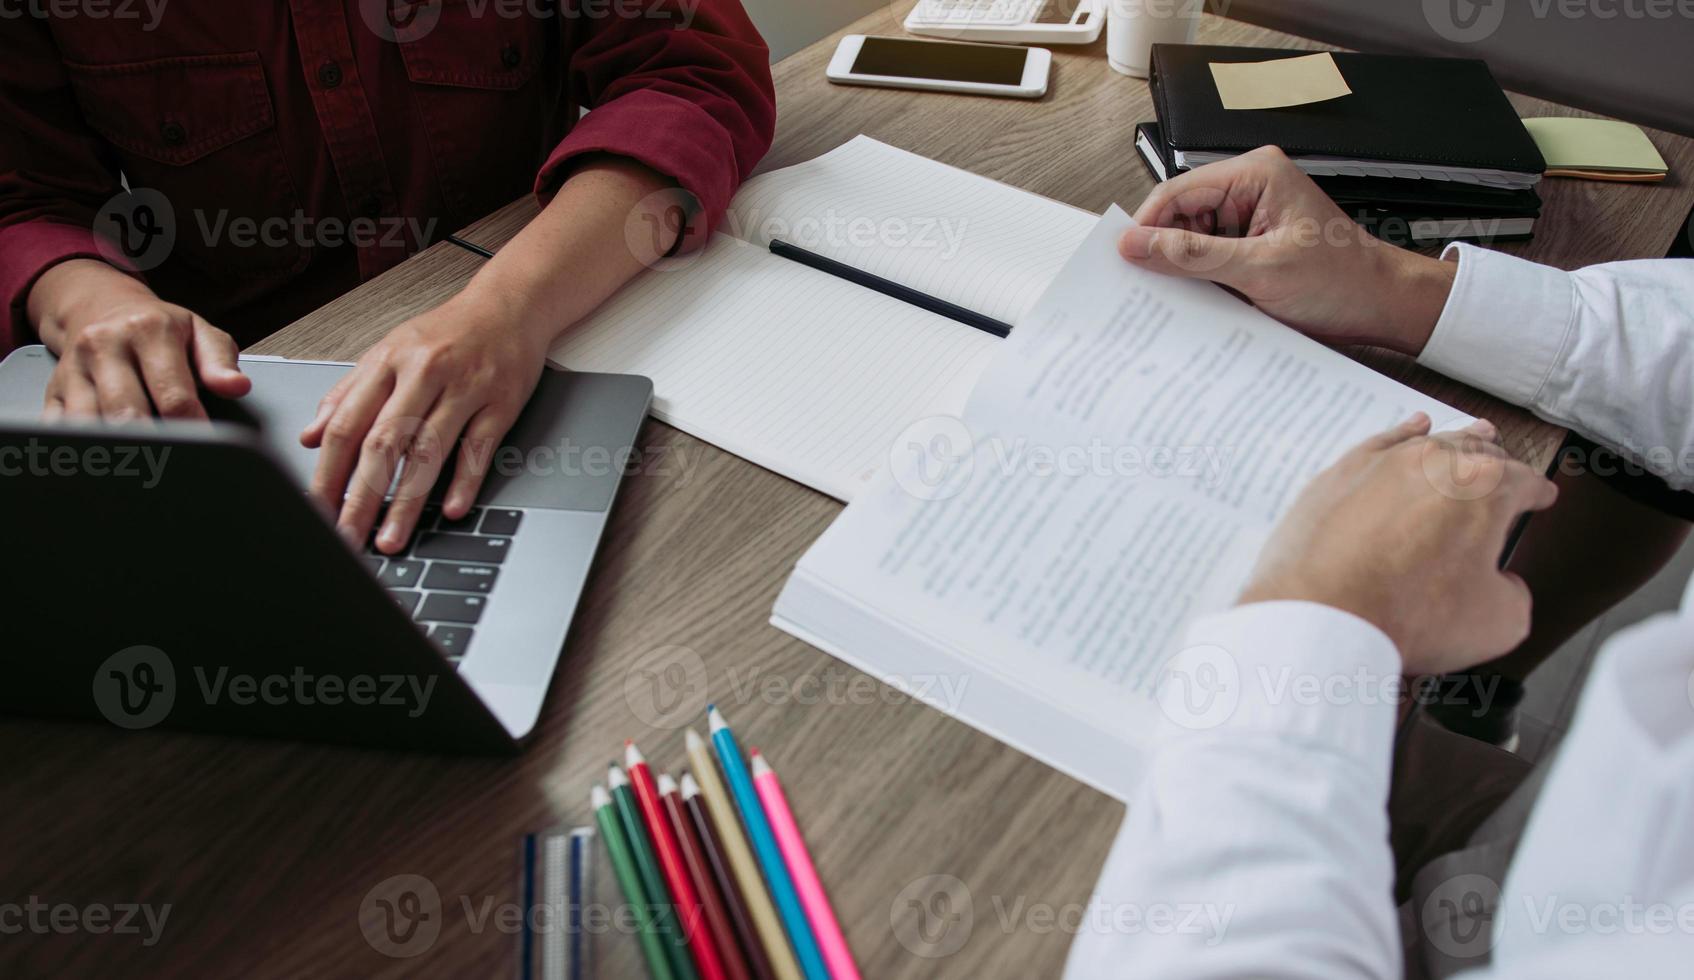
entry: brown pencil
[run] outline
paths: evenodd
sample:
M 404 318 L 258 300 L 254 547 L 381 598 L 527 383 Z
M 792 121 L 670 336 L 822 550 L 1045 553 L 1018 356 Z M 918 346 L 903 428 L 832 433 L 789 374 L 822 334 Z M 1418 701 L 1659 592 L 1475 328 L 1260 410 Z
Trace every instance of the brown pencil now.
M 657 781 L 658 793 L 682 854 L 682 861 L 698 895 L 706 926 L 720 954 L 727 980 L 749 980 L 749 966 L 744 951 L 739 947 L 712 873 L 687 814 L 676 782 L 667 774 L 661 774 Z
M 681 799 L 690 824 L 693 838 L 699 845 L 718 887 L 717 891 L 723 900 L 740 947 L 746 954 L 748 964 L 757 980 L 774 980 L 774 971 L 755 930 L 752 917 L 711 819 L 705 808 L 700 789 L 691 774 L 685 770 L 681 776 Z

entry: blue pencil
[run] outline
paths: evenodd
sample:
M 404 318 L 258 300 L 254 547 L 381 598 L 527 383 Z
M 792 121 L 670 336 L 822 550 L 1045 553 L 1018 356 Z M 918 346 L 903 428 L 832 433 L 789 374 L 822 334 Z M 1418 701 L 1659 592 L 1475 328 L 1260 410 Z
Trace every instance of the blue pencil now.
M 806 980 L 830 980 L 827 968 L 753 784 L 735 737 L 719 711 L 713 705 L 708 707 L 708 723 L 712 742 L 761 869 Z

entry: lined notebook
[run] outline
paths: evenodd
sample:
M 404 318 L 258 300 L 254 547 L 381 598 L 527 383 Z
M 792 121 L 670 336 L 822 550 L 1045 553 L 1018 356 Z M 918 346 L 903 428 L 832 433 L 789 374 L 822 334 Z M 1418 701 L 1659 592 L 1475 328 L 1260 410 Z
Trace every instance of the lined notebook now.
M 1161 683 L 1199 682 L 1195 697 L 1232 698 L 1251 677 L 1185 677 L 1169 664 L 1188 622 L 1233 602 L 1270 530 L 1311 476 L 1363 439 L 1422 409 L 1443 429 L 1463 425 L 1468 417 L 1270 319 L 1208 282 L 1162 277 L 1120 261 L 1114 245 L 1132 221 L 1115 207 L 1103 217 L 1038 305 L 996 353 L 959 419 L 897 457 L 803 556 L 775 604 L 773 624 L 1042 760 L 1123 800 L 1134 791 L 1159 708 L 1153 694 Z
M 704 250 L 643 274 L 553 346 L 549 360 L 568 369 L 643 374 L 655 382 L 654 416 L 737 455 L 842 500 L 850 500 L 884 462 L 898 433 L 923 417 L 957 413 L 1000 340 L 981 331 L 768 252 L 770 241 L 780 240 L 1008 323 L 1019 323 L 1092 226 L 1094 215 L 860 136 L 820 158 L 750 180 L 734 200 L 722 228 Z

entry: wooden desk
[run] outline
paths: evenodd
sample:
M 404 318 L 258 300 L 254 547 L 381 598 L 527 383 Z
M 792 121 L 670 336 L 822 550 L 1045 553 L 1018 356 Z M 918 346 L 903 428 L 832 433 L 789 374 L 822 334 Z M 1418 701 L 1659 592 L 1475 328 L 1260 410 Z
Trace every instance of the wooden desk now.
M 523 833 L 583 817 L 585 795 L 625 736 L 635 736 L 657 766 L 682 765 L 681 729 L 652 725 L 656 706 L 721 704 L 746 743 L 767 747 L 781 772 L 866 977 L 1032 977 L 1056 975 L 1123 810 L 1118 804 L 863 676 L 766 625 L 773 600 L 795 560 L 838 512 L 836 503 L 655 422 L 644 433 L 650 467 L 628 481 L 533 744 L 518 760 L 451 759 L 158 732 L 126 737 L 97 726 L 0 721 L 7 756 L 0 838 L 7 842 L 0 901 L 170 903 L 170 917 L 156 946 L 129 935 L 0 937 L 0 972 L 7 975 L 252 976 L 512 976 L 517 939 L 480 913 L 515 901 L 518 843 Z M 818 155 L 860 132 L 1098 212 L 1114 200 L 1133 206 L 1151 186 L 1131 146 L 1131 125 L 1151 116 L 1143 84 L 1108 72 L 1101 47 L 1056 51 L 1053 93 L 1037 104 L 827 86 L 822 79 L 833 36 L 777 65 L 781 126 L 767 170 Z M 1548 181 L 1546 217 L 1536 241 L 1515 251 L 1561 266 L 1663 254 L 1691 204 L 1694 142 L 1653 133 L 1676 176 L 1658 188 Z M 255 347 L 257 353 L 352 359 L 394 324 L 453 293 L 476 262 L 442 244 Z M 361 936 L 360 905 L 383 881 L 400 874 L 424 875 L 441 895 L 440 936 L 415 960 L 382 956 Z M 1545 459 L 1560 432 L 1392 358 L 1372 361 L 1473 411 L 1487 407 L 1525 458 Z M 532 211 L 525 201 L 465 230 L 470 240 L 498 247 Z M 1228 21 L 1208 20 L 1202 40 L 1308 46 L 1301 41 Z M 602 977 L 636 976 L 633 942 L 620 942 Z M 848 31 L 895 34 L 903 9 L 866 17 Z M 936 892 L 955 878 L 970 904 L 935 905 Z M 1566 110 L 1520 98 L 1526 112 Z

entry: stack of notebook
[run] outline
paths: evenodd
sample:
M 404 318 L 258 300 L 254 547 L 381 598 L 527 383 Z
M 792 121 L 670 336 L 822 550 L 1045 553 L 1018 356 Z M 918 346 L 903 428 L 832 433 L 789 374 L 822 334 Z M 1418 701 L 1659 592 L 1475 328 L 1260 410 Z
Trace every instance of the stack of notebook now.
M 1484 62 L 1466 59 L 1335 53 L 1332 58 L 1352 93 L 1308 104 L 1265 109 L 1225 109 L 1211 68 L 1213 64 L 1267 61 L 1312 54 L 1304 51 L 1201 45 L 1154 45 L 1149 82 L 1158 122 L 1137 126 L 1137 148 L 1157 180 L 1268 144 L 1279 146 L 1351 215 L 1374 233 L 1397 243 L 1423 245 L 1458 239 L 1496 241 L 1529 237 L 1542 203 L 1534 187 L 1545 168 L 1543 157 Z

